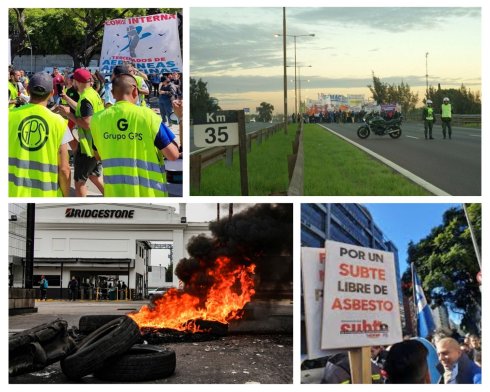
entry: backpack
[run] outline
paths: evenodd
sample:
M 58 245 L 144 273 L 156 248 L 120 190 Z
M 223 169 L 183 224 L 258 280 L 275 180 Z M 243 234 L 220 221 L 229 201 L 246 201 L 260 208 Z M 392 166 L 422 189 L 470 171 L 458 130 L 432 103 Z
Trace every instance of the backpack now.
M 44 279 L 43 286 L 44 289 L 47 289 L 48 287 L 48 280 L 46 279 Z

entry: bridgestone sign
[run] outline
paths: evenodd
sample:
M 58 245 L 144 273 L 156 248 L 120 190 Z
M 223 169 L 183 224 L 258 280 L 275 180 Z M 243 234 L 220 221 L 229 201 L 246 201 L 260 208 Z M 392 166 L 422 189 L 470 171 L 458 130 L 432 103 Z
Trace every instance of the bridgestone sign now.
M 133 219 L 135 210 L 105 210 L 89 209 L 85 209 L 67 208 L 65 212 L 65 218 L 99 218 L 103 219 L 107 218 L 126 219 Z

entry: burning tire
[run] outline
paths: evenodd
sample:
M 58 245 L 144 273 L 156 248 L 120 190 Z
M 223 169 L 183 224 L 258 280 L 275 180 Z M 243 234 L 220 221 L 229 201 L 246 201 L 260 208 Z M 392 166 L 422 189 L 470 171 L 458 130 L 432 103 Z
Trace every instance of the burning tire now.
M 88 335 L 101 327 L 107 323 L 113 320 L 121 317 L 121 315 L 85 315 L 80 318 L 79 323 L 79 333 Z
M 89 335 L 83 340 L 74 354 L 67 357 L 61 362 L 61 369 L 66 376 L 71 379 L 79 379 L 101 368 L 109 358 L 121 355 L 129 350 L 131 346 L 136 343 L 142 338 L 137 324 L 127 316 L 123 316 L 106 324 Z
M 124 382 L 133 382 L 154 380 L 168 377 L 174 373 L 176 365 L 176 356 L 174 351 L 160 346 L 146 345 L 137 344 L 132 347 L 130 351 L 117 358 L 112 358 L 105 366 L 94 373 L 95 377 L 104 380 Z

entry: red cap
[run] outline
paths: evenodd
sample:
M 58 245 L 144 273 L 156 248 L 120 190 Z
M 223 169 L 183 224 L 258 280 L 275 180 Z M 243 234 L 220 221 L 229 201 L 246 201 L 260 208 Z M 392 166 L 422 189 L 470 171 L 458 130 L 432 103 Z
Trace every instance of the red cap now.
M 80 69 L 76 69 L 73 74 L 73 79 L 79 82 L 83 83 L 87 83 L 91 81 L 92 77 L 92 76 L 89 70 L 78 68 Z

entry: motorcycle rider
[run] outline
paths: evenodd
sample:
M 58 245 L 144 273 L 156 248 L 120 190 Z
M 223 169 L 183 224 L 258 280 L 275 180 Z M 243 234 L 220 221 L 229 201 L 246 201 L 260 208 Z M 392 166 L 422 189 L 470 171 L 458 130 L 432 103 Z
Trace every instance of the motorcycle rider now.
M 434 111 L 432 107 L 432 100 L 428 99 L 426 102 L 426 106 L 423 111 L 424 129 L 424 133 L 426 141 L 427 140 L 429 135 L 429 139 L 433 140 L 432 133 L 433 125 L 435 121 Z

